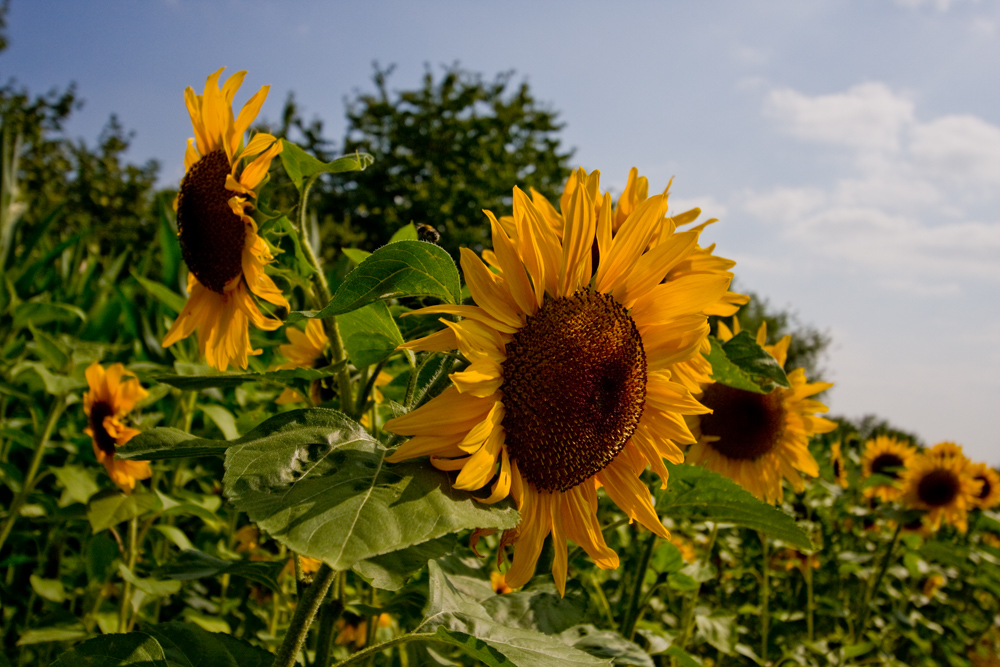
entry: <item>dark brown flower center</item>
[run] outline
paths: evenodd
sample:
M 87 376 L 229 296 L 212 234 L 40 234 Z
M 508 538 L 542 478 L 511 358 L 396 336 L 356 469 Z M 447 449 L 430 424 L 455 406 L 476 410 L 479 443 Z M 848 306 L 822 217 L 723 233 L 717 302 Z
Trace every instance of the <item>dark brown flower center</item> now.
M 833 461 L 833 470 L 835 478 L 839 478 L 841 475 L 841 468 L 842 470 L 841 462 L 839 458 L 835 458 Z
M 701 431 L 704 435 L 715 436 L 719 439 L 708 443 L 711 447 L 727 458 L 739 460 L 754 460 L 772 451 L 779 443 L 784 433 L 785 417 L 786 413 L 779 390 L 765 394 L 760 394 L 737 389 L 716 383 L 707 388 L 701 401 L 707 407 L 712 409 L 713 413 L 700 416 Z
M 979 499 L 986 499 L 989 495 L 991 491 L 991 485 L 989 479 L 985 476 L 977 476 L 974 478 L 982 483 L 980 491 L 977 497 Z
M 99 449 L 109 455 L 114 455 L 116 448 L 116 441 L 107 431 L 104 426 L 104 418 L 114 415 L 114 411 L 111 405 L 103 401 L 93 403 L 90 412 L 89 425 L 93 432 L 93 437 Z
M 894 479 L 898 479 L 900 475 L 900 471 L 898 469 L 904 466 L 904 461 L 898 455 L 890 453 L 886 453 L 876 456 L 872 462 L 871 469 L 872 473 L 886 476 Z
M 231 169 L 227 154 L 222 150 L 217 150 L 203 157 L 190 168 L 181 183 L 178 199 L 177 218 L 181 250 L 189 269 L 203 286 L 222 294 L 226 283 L 241 274 L 245 232 L 243 219 L 233 212 L 228 202 L 236 193 L 225 188 L 226 178 Z
M 960 482 L 957 476 L 953 472 L 943 469 L 934 469 L 921 478 L 917 487 L 917 495 L 919 500 L 932 507 L 939 507 L 948 505 L 955 499 L 960 490 Z
M 566 491 L 606 468 L 630 439 L 641 417 L 645 399 L 646 363 L 642 340 L 631 317 L 611 296 L 583 289 L 574 295 L 548 300 L 506 346 L 502 388 L 505 411 L 503 422 L 508 453 L 524 477 L 542 491 Z

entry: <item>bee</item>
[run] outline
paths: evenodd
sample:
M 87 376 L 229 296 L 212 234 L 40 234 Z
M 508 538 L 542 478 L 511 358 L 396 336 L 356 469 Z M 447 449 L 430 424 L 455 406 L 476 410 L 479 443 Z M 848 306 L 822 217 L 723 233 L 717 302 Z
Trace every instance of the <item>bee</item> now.
M 440 239 L 441 235 L 433 226 L 425 223 L 418 223 L 415 225 L 419 240 L 435 244 L 437 244 Z

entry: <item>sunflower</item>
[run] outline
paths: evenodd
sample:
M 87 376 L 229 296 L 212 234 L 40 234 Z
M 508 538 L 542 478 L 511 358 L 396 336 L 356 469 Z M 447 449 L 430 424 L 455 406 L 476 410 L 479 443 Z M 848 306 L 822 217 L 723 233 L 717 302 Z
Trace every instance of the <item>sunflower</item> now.
M 461 315 L 461 322 L 444 321 L 448 328 L 404 346 L 414 351 L 445 351 L 457 348 L 471 363 L 465 370 L 451 374 L 452 386 L 423 406 L 386 424 L 386 430 L 411 437 L 387 460 L 395 462 L 427 455 L 439 469 L 458 471 L 455 488 L 472 491 L 492 485 L 484 502 L 493 503 L 511 495 L 522 517 L 518 528 L 505 534 L 500 542 L 514 545 L 513 563 L 505 575 L 508 586 L 518 589 L 531 578 L 546 537 L 551 533 L 554 552 L 553 575 L 559 591 L 564 591 L 567 572 L 567 538 L 581 546 L 602 569 L 617 568 L 619 556 L 605 544 L 596 514 L 600 486 L 626 514 L 660 536 L 668 537 L 639 474 L 649 465 L 666 485 L 664 458 L 679 463 L 684 459 L 677 444 L 694 441 L 682 415 L 706 412 L 684 386 L 672 380 L 669 366 L 696 357 L 709 331 L 704 309 L 720 300 L 729 288 L 730 275 L 692 274 L 664 281 L 671 269 L 695 252 L 698 233 L 677 233 L 673 221 L 666 217 L 667 193 L 650 197 L 637 204 L 614 232 L 611 195 L 599 193 L 599 173 L 580 170 L 561 202 L 561 214 L 536 193 L 534 200 L 515 187 L 509 231 L 490 213 L 495 274 L 472 251 L 461 249 L 461 265 L 475 305 L 433 306 L 415 312 Z
M 834 482 L 845 489 L 848 488 L 848 483 L 846 470 L 844 461 L 844 457 L 841 450 L 841 443 L 838 441 L 832 444 L 831 451 L 831 464 L 834 475 Z
M 327 354 L 330 343 L 321 320 L 309 319 L 304 332 L 292 326 L 286 327 L 285 334 L 290 343 L 278 347 L 279 353 L 286 358 L 287 362 L 275 365 L 271 368 L 277 369 L 315 368 L 328 364 Z M 296 390 L 286 387 L 282 393 L 275 401 L 279 404 L 290 404 L 306 401 L 305 397 Z M 311 387 L 314 405 L 322 402 L 321 389 L 321 381 L 316 380 Z
M 916 455 L 901 478 L 902 488 L 901 499 L 909 508 L 926 511 L 924 521 L 931 531 L 936 531 L 943 519 L 964 533 L 967 529 L 967 511 L 975 502 L 981 486 L 974 478 L 967 462 L 957 457 L 939 457 L 933 448 L 929 453 Z
M 789 389 L 778 388 L 764 395 L 714 383 L 706 385 L 700 400 L 713 413 L 690 420 L 698 441 L 688 450 L 687 461 L 715 471 L 733 480 L 766 502 L 777 503 L 782 497 L 782 478 L 787 479 L 798 493 L 804 491 L 804 481 L 800 473 L 816 477 L 819 473 L 818 465 L 808 449 L 809 437 L 815 434 L 831 432 L 837 424 L 814 414 L 828 411 L 826 406 L 810 397 L 832 387 L 832 383 L 809 383 L 802 368 L 787 373 Z M 791 338 L 787 335 L 774 345 L 766 345 L 766 324 L 761 324 L 755 339 L 780 365 L 784 367 Z M 739 332 L 739 321 L 734 319 L 733 330 L 720 321 L 718 335 L 725 342 Z
M 83 431 L 92 437 L 93 450 L 98 461 L 103 464 L 112 480 L 126 493 L 133 492 L 137 480 L 148 479 L 153 475 L 148 461 L 116 460 L 115 453 L 117 447 L 123 445 L 140 432 L 123 424 L 122 419 L 148 394 L 134 377 L 123 378 L 127 372 L 123 364 L 115 363 L 106 370 L 95 361 L 87 369 L 85 375 L 90 389 L 83 395 L 84 411 L 88 419 L 88 425 Z
M 244 146 L 244 135 L 260 110 L 269 89 L 266 85 L 250 99 L 235 119 L 230 106 L 246 72 L 237 72 L 218 88 L 221 69 L 208 77 L 203 95 L 196 95 L 190 87 L 185 90 L 185 99 L 196 137 L 189 140 L 185 158 L 185 172 L 175 204 L 181 249 L 188 268 L 188 301 L 162 342 L 167 347 L 197 331 L 199 347 L 210 366 L 225 371 L 231 363 L 246 369 L 248 356 L 261 354 L 250 345 L 249 322 L 263 330 L 275 330 L 282 322 L 262 315 L 251 293 L 277 306 L 288 308 L 288 301 L 263 269 L 273 258 L 267 244 L 258 236 L 255 221 L 247 214 L 257 196 L 255 190 L 265 179 L 272 159 L 282 151 L 282 144 L 270 134 L 258 133 Z
M 899 483 L 902 469 L 908 469 L 917 453 L 915 448 L 905 444 L 890 436 L 881 435 L 867 441 L 862 459 L 862 477 L 867 480 L 871 475 L 876 474 L 891 478 L 895 481 L 891 484 L 877 484 L 864 489 L 865 497 L 870 498 L 876 497 L 883 502 L 889 502 L 898 498 L 902 493 Z
M 938 460 L 945 461 L 956 459 L 962 461 L 967 465 L 971 465 L 971 462 L 965 454 L 961 446 L 953 442 L 946 441 L 939 443 L 926 453 Z
M 980 490 L 974 501 L 974 506 L 980 509 L 989 509 L 1000 504 L 1000 475 L 995 469 L 991 468 L 984 463 L 972 464 L 970 471 L 974 479 L 981 483 Z

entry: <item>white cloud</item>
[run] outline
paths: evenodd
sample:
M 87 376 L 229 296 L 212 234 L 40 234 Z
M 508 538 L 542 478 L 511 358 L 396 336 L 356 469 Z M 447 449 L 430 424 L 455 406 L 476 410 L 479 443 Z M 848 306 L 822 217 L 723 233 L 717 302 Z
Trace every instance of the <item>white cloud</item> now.
M 781 186 L 758 192 L 748 191 L 738 198 L 737 206 L 759 220 L 776 226 L 782 239 L 804 257 L 821 257 L 867 269 L 880 285 L 924 295 L 949 295 L 978 280 L 1000 283 L 1000 128 L 972 115 L 949 115 L 921 122 L 911 99 L 881 83 L 865 83 L 840 93 L 810 96 L 788 88 L 773 90 L 764 97 L 763 111 L 781 130 L 804 141 L 837 147 L 854 157 L 842 174 L 826 186 L 794 187 Z

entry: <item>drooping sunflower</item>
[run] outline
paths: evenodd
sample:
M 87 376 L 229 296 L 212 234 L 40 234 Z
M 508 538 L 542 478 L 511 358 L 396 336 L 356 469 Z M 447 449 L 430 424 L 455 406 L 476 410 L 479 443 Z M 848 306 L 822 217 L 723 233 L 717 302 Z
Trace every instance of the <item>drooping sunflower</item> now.
M 444 321 L 448 328 L 405 346 L 414 351 L 447 351 L 457 348 L 471 363 L 466 370 L 451 374 L 452 386 L 423 406 L 386 424 L 386 430 L 411 437 L 388 459 L 393 462 L 429 455 L 434 466 L 458 472 L 455 488 L 474 491 L 492 484 L 488 504 L 511 495 L 522 516 L 519 528 L 504 535 L 501 543 L 514 545 L 513 563 L 504 577 L 511 588 L 521 587 L 531 578 L 544 542 L 551 532 L 554 550 L 553 577 L 562 592 L 567 574 L 567 538 L 582 547 L 601 568 L 617 568 L 618 555 L 606 545 L 596 515 L 599 487 L 630 517 L 661 536 L 667 536 L 639 474 L 650 465 L 665 484 L 668 473 L 662 460 L 683 461 L 678 444 L 694 441 L 682 416 L 706 411 L 683 385 L 673 381 L 669 366 L 696 357 L 708 331 L 705 309 L 723 297 L 729 287 L 730 275 L 692 274 L 665 281 L 671 269 L 695 252 L 698 233 L 679 233 L 666 215 L 667 194 L 647 198 L 636 206 L 614 232 L 611 195 L 599 193 L 599 172 L 579 171 L 559 214 L 547 201 L 514 189 L 510 231 L 487 211 L 492 227 L 494 273 L 468 248 L 461 251 L 461 265 L 475 305 L 427 307 L 416 312 L 461 315 L 461 322 Z
M 967 462 L 959 458 L 936 456 L 933 448 L 929 453 L 916 455 L 901 477 L 902 489 L 902 502 L 910 508 L 925 511 L 924 522 L 933 532 L 938 529 L 942 520 L 954 526 L 963 534 L 967 529 L 967 512 L 974 504 L 981 485 L 974 478 Z
M 687 461 L 715 471 L 733 480 L 767 503 L 778 503 L 782 497 L 782 479 L 787 479 L 798 493 L 805 489 L 802 473 L 814 477 L 819 475 L 818 465 L 808 449 L 809 436 L 833 431 L 837 424 L 815 414 L 827 411 L 828 407 L 811 397 L 831 387 L 832 383 L 809 383 L 802 368 L 787 373 L 790 388 L 778 388 L 766 394 L 759 394 L 715 383 L 708 384 L 699 399 L 712 413 L 690 420 L 697 441 L 687 452 Z M 773 345 L 766 345 L 766 324 L 761 324 L 755 340 L 784 368 L 791 339 L 788 335 Z M 739 332 L 739 320 L 734 320 L 733 330 L 720 321 L 718 335 L 725 342 Z
M 197 331 L 199 347 L 209 365 L 224 371 L 231 363 L 246 369 L 249 355 L 261 354 L 250 345 L 249 324 L 268 331 L 279 328 L 280 320 L 263 316 L 252 294 L 285 309 L 289 304 L 272 279 L 264 273 L 264 266 L 274 258 L 265 242 L 257 233 L 256 223 L 248 214 L 257 196 L 255 190 L 265 180 L 271 161 L 282 151 L 282 143 L 270 134 L 258 133 L 244 146 L 244 135 L 257 115 L 270 87 L 266 86 L 254 94 L 234 119 L 232 101 L 246 73 L 240 71 L 228 78 L 220 89 L 218 83 L 223 68 L 209 76 L 203 95 L 196 95 L 189 86 L 184 93 L 196 137 L 189 140 L 185 158 L 185 172 L 175 204 L 181 249 L 188 268 L 188 301 L 162 342 L 165 348 Z
M 917 455 L 917 451 L 914 447 L 907 445 L 893 437 L 881 435 L 867 441 L 862 459 L 862 476 L 866 481 L 872 474 L 877 474 L 894 479 L 893 484 L 878 484 L 865 488 L 864 493 L 867 498 L 877 498 L 883 502 L 889 502 L 899 498 L 902 492 L 899 481 L 903 470 L 909 468 L 913 459 Z
M 106 370 L 95 361 L 87 369 L 85 374 L 89 387 L 83 398 L 84 411 L 88 419 L 88 425 L 83 431 L 92 437 L 93 450 L 98 461 L 103 464 L 112 480 L 127 494 L 134 490 L 136 481 L 150 478 L 153 474 L 148 461 L 118 460 L 115 455 L 116 448 L 123 445 L 141 431 L 124 425 L 123 420 L 139 401 L 148 395 L 135 377 L 126 377 L 127 371 L 121 363 L 115 363 Z
M 972 465 L 970 470 L 973 478 L 981 484 L 979 492 L 974 501 L 974 506 L 980 509 L 990 509 L 1000 504 L 1000 474 L 995 469 L 991 468 L 984 463 L 977 463 Z
M 831 464 L 833 471 L 835 483 L 845 489 L 848 488 L 847 474 L 843 455 L 841 449 L 841 442 L 837 441 L 832 444 L 831 451 Z

